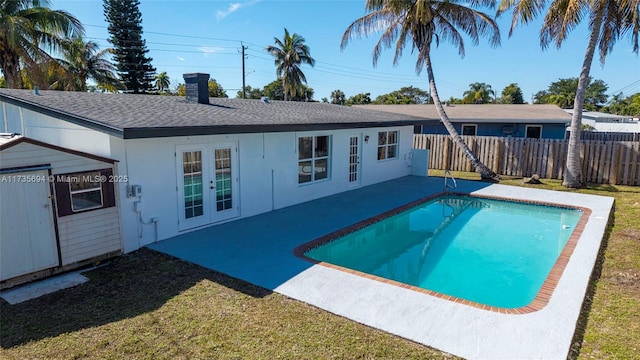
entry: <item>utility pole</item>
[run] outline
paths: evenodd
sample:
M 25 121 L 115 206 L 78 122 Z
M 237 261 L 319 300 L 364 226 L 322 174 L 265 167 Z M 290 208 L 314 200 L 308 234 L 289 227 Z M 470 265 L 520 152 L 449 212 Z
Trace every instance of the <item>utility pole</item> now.
M 245 47 L 241 41 L 242 55 L 242 98 L 246 100 L 246 92 L 245 79 L 246 75 L 245 70 L 245 57 L 246 59 L 245 50 L 249 47 Z

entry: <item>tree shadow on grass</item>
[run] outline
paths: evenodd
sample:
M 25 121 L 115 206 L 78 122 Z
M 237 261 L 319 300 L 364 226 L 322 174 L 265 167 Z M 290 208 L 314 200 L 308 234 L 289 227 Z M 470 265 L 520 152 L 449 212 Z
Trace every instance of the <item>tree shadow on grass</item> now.
M 268 290 L 228 276 L 149 249 L 144 248 L 132 253 L 115 258 L 104 266 L 84 273 L 91 280 L 79 286 L 63 290 L 12 306 L 0 298 L 0 346 L 5 349 L 25 343 L 87 328 L 99 326 L 153 311 L 164 305 L 167 301 L 203 280 L 208 280 L 243 293 L 253 297 L 261 298 L 273 293 Z

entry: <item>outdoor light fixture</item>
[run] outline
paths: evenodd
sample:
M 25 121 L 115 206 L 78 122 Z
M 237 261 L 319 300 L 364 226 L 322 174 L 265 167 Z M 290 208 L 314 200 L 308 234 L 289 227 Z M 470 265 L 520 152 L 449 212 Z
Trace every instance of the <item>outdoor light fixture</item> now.
M 369 135 L 365 135 L 364 139 L 365 143 L 368 143 L 369 139 Z

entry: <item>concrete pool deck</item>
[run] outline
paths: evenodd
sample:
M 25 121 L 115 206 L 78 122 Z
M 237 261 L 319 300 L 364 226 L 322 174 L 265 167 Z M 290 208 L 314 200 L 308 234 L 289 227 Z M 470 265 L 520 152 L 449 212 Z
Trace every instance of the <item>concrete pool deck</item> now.
M 149 245 L 154 249 L 249 282 L 347 318 L 458 356 L 476 359 L 559 359 L 567 356 L 588 283 L 613 205 L 613 198 L 459 180 L 456 191 L 478 195 L 518 199 L 588 208 L 591 213 L 579 240 L 547 305 L 542 310 L 518 315 L 497 313 L 454 302 L 409 289 L 308 262 L 296 257 L 293 252 L 296 247 L 327 234 L 418 199 L 441 192 L 443 188 L 443 178 L 405 177 L 254 216 L 202 229 Z

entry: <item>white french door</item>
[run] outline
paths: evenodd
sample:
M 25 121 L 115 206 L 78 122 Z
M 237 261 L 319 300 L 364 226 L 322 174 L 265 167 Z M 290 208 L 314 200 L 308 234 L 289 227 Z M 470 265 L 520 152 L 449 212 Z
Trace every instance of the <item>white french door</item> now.
M 189 145 L 176 147 L 176 158 L 178 173 L 178 202 L 180 215 L 179 222 L 179 229 L 182 230 L 205 225 L 229 219 L 239 215 L 238 183 L 237 166 L 237 144 L 233 143 L 223 144 Z
M 349 170 L 348 174 L 349 178 L 349 184 L 352 186 L 359 186 L 361 182 L 361 163 L 360 159 L 361 147 L 361 134 L 359 135 L 350 136 L 349 141 Z

